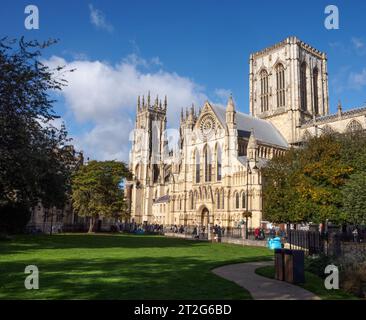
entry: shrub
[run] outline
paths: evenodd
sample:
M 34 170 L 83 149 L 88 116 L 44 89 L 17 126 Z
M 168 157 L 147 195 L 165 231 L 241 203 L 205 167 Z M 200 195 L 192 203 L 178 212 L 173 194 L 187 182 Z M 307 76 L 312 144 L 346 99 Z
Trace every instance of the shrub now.
M 319 254 L 321 255 L 307 256 L 305 259 L 305 270 L 314 274 L 324 279 L 326 275 L 325 275 L 324 271 L 326 266 L 333 263 L 334 259 L 333 258 L 323 254 Z
M 362 298 L 366 297 L 366 252 L 357 252 L 357 251 L 345 255 L 339 259 L 340 273 L 340 285 L 343 290 L 350 293 Z
M 341 275 L 341 288 L 345 291 L 353 294 L 359 297 L 366 298 L 366 262 L 364 262 L 360 264 L 355 264 L 346 268 L 342 270 Z

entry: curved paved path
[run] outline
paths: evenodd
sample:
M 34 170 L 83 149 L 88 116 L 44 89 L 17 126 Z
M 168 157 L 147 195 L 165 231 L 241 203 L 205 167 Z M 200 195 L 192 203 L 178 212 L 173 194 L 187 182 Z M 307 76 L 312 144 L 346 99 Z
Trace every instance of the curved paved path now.
M 283 281 L 280 281 L 260 276 L 255 273 L 255 269 L 260 268 L 258 267 L 273 265 L 274 261 L 269 261 L 265 262 L 257 262 L 233 264 L 220 267 L 213 269 L 212 272 L 221 277 L 234 282 L 249 291 L 253 299 L 260 300 L 319 300 L 320 298 L 314 294 L 302 288 Z

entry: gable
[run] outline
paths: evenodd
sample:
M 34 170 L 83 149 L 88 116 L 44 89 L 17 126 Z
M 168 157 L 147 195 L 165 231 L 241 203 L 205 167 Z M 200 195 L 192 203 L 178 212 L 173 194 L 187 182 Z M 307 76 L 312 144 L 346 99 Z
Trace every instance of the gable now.
M 216 123 L 216 128 L 222 129 L 225 128 L 225 114 L 223 119 L 216 113 L 214 108 L 212 106 L 208 101 L 206 101 L 198 117 L 194 127 L 195 130 L 200 130 L 201 122 L 202 124 L 202 119 L 206 117 L 207 115 L 211 115 L 215 121 Z

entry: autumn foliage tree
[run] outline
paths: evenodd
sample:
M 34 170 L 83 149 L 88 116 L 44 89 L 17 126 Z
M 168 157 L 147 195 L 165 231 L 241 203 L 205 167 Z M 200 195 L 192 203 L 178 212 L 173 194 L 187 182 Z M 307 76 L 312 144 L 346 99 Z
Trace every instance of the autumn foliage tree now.
M 123 162 L 113 161 L 91 161 L 80 167 L 74 174 L 72 180 L 72 199 L 74 208 L 78 215 L 88 217 L 90 222 L 89 225 L 89 232 L 95 232 L 95 223 L 99 217 L 116 217 L 126 215 L 126 205 L 124 195 L 123 180 L 130 177 L 129 170 Z
M 308 140 L 303 147 L 289 150 L 285 155 L 273 158 L 262 171 L 263 177 L 263 209 L 265 218 L 274 222 L 289 223 L 310 222 L 319 223 L 327 220 L 337 223 L 356 222 L 360 223 L 362 214 L 358 212 L 357 219 L 351 219 L 358 207 L 361 212 L 366 205 L 365 197 L 361 197 L 364 173 L 366 168 L 366 148 L 360 148 L 360 146 L 366 147 L 366 137 L 364 133 L 356 134 L 325 134 L 319 137 Z M 356 198 L 360 201 L 351 201 Z

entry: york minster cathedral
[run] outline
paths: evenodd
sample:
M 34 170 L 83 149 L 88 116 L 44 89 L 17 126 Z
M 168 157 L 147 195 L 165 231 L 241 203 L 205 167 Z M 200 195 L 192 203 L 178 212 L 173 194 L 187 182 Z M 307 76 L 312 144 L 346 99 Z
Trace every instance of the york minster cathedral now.
M 366 107 L 343 111 L 340 102 L 336 114 L 329 114 L 327 59 L 326 54 L 294 37 L 289 37 L 281 42 L 250 55 L 249 60 L 249 115 L 239 112 L 231 96 L 225 107 L 212 104 L 208 100 L 197 111 L 193 106 L 181 112 L 180 119 L 179 137 L 175 148 L 170 148 L 166 134 L 167 123 L 166 114 L 168 106 L 166 97 L 163 103 L 157 99 L 151 102 L 150 95 L 138 99 L 135 127 L 129 165 L 134 177 L 127 184 L 127 194 L 130 205 L 131 219 L 138 223 L 156 223 L 165 225 L 204 226 L 217 224 L 226 227 L 235 227 L 247 216 L 251 216 L 248 221 L 248 227 L 258 227 L 262 220 L 262 187 L 261 168 L 274 156 L 284 153 L 290 146 L 297 146 L 310 137 L 327 132 L 344 132 L 352 130 L 361 130 L 366 128 Z

